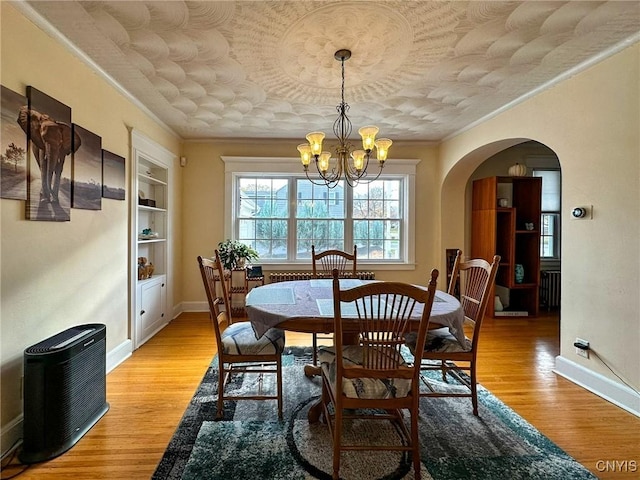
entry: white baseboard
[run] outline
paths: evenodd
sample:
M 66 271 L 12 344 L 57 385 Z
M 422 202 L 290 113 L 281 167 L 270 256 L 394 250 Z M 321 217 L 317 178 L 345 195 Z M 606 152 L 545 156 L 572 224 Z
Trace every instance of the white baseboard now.
M 1 434 L 1 444 L 3 447 L 8 446 L 6 451 L 1 451 L 3 459 L 10 454 L 18 447 L 22 444 L 23 426 L 23 415 L 21 414 L 9 422 L 3 427 Z
M 199 302 L 183 302 L 181 305 L 181 312 L 209 312 L 209 307 L 207 301 L 201 301 Z
M 640 418 L 640 396 L 632 389 L 623 384 L 615 382 L 610 379 L 583 366 L 569 360 L 561 356 L 557 356 L 554 372 L 561 376 L 586 389 L 606 400 Z
M 8 450 L 1 452 L 3 456 L 9 454 L 22 443 L 23 429 L 23 414 L 21 414 L 12 420 L 2 429 L 1 438 L 1 445 L 6 446 L 10 446 Z M 107 374 L 131 356 L 132 352 L 132 343 L 129 338 L 117 346 L 106 354 L 106 372 Z
M 131 339 L 127 339 L 106 354 L 106 372 L 107 374 L 131 356 L 133 349 L 133 345 Z

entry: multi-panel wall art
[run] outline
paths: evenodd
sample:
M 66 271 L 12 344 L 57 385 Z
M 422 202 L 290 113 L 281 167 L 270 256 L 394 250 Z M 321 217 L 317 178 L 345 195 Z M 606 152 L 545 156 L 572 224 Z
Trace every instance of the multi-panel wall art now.
M 3 86 L 0 86 L 1 121 L 0 140 L 0 198 L 26 200 L 27 196 L 27 142 L 25 133 L 17 122 L 18 115 L 21 107 L 27 104 L 27 98 Z
M 26 97 L 0 85 L 1 120 L 0 153 L 0 198 L 26 200 L 26 218 L 31 220 L 50 221 L 69 221 L 71 208 L 94 210 L 100 210 L 102 198 L 125 200 L 125 158 L 102 149 L 102 140 L 100 136 L 71 121 L 71 108 L 33 87 L 27 86 Z
M 21 108 L 18 121 L 21 127 L 27 134 L 29 157 L 29 183 L 26 214 L 28 219 L 50 221 L 69 221 L 71 202 L 71 162 L 67 162 L 67 157 L 71 154 L 73 147 L 79 148 L 80 140 L 72 141 L 71 108 L 29 85 L 27 89 L 28 106 Z
M 102 186 L 102 158 L 101 137 L 76 124 L 73 124 L 73 138 L 79 138 L 81 143 L 79 148 L 74 148 L 72 167 L 72 207 L 80 209 L 101 210 Z
M 105 198 L 109 198 L 119 200 L 125 200 L 125 183 L 126 179 L 125 166 L 125 160 L 124 158 L 106 150 L 102 150 L 103 183 L 102 196 Z

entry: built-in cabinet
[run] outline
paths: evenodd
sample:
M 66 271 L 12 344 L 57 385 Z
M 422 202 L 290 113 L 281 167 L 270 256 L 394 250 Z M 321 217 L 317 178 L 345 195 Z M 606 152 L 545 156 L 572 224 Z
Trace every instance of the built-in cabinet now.
M 138 282 L 136 295 L 138 303 L 136 325 L 137 344 L 140 346 L 150 338 L 167 323 L 169 319 L 166 310 L 167 306 L 166 297 L 166 275 L 162 274 L 143 281 Z
M 487 308 L 487 315 L 537 316 L 539 307 L 541 205 L 542 182 L 540 177 L 489 177 L 473 181 L 471 257 L 476 258 L 483 258 L 490 261 L 494 254 L 501 255 L 501 260 L 496 279 L 496 287 L 493 295 L 499 293 L 504 304 L 508 304 L 508 308 L 502 313 L 494 311 L 494 302 L 490 301 Z
M 166 325 L 171 320 L 168 286 L 171 277 L 169 272 L 171 239 L 170 230 L 170 195 L 171 169 L 175 156 L 134 129 L 131 133 L 133 166 L 132 171 L 132 181 L 131 240 L 132 288 L 131 330 L 134 349 L 139 347 Z

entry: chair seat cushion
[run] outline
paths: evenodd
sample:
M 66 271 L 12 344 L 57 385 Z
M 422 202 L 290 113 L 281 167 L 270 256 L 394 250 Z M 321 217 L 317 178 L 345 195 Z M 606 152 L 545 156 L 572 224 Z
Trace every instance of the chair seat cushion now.
M 240 322 L 229 325 L 224 331 L 221 336 L 222 342 L 222 350 L 224 354 L 237 355 L 267 355 L 280 354 L 283 352 L 285 343 L 285 334 L 283 330 L 275 328 L 271 328 L 261 337 L 258 340 L 250 322 Z
M 428 331 L 424 352 L 470 352 L 472 347 L 470 339 L 466 338 L 464 347 L 449 331 L 448 328 L 443 328 L 439 329 Z M 415 346 L 417 338 L 414 333 L 410 333 L 405 336 L 406 343 L 412 354 L 415 350 Z
M 409 393 L 411 389 L 411 380 L 394 378 L 384 379 L 362 378 L 354 379 L 343 379 L 342 384 L 343 392 L 345 396 L 350 398 L 373 399 L 399 398 L 406 397 Z M 333 384 L 335 384 L 336 376 L 336 372 L 335 351 L 333 347 L 320 347 L 319 352 L 319 361 L 325 373 Z M 357 345 L 348 345 L 343 347 L 343 364 L 346 366 L 363 365 L 363 348 Z M 403 359 L 401 365 L 408 365 Z

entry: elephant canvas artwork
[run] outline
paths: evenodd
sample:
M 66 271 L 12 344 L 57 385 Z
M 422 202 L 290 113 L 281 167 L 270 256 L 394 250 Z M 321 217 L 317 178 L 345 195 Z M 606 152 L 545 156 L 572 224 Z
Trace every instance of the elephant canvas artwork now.
M 102 146 L 101 137 L 76 124 L 72 124 L 73 138 L 79 138 L 81 142 L 80 148 L 74 148 L 72 167 L 71 202 L 71 207 L 79 209 L 97 210 L 101 210 L 102 190 Z
M 81 139 L 73 134 L 71 122 L 71 108 L 31 86 L 27 86 L 28 105 L 21 108 L 18 117 L 18 123 L 27 135 L 29 151 L 29 179 L 26 215 L 29 220 L 56 221 L 69 221 L 71 204 L 71 161 L 67 162 L 67 157 L 81 146 Z
M 125 158 L 103 149 L 102 154 L 103 176 L 103 185 L 102 194 L 103 198 L 107 198 L 119 200 L 125 200 L 125 183 L 126 179 L 125 164 Z
M 25 105 L 27 101 L 26 97 L 3 86 L 0 86 L 0 184 L 0 198 L 23 200 L 27 200 L 27 142 L 25 133 L 16 121 L 20 108 Z

